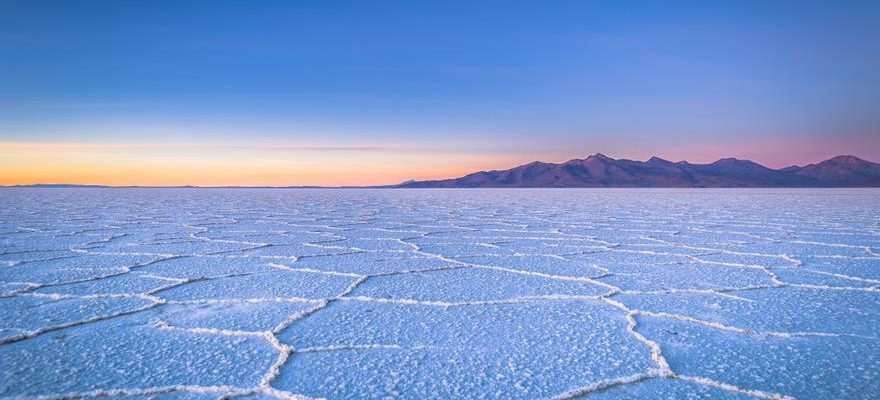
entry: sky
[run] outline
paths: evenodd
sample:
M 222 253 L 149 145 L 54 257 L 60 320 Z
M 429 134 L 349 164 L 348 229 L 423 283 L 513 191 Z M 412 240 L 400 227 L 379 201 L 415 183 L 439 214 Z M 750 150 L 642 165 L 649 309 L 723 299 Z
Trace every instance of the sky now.
M 128 185 L 373 185 L 458 176 L 478 170 L 506 168 L 535 160 L 560 162 L 600 152 L 615 158 L 646 159 L 655 155 L 674 161 L 709 162 L 725 157 L 747 158 L 772 167 L 803 165 L 846 153 L 880 163 L 880 2 L 876 1 L 419 1 L 125 1 L 79 1 L 0 0 L 0 184 L 61 183 Z

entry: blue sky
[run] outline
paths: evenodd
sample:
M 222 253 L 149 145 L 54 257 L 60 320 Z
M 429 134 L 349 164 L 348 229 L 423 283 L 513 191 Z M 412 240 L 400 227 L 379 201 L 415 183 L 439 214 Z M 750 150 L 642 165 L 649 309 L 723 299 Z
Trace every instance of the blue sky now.
M 561 161 L 598 152 L 628 158 L 662 157 L 706 162 L 726 155 L 747 158 L 775 166 L 813 162 L 842 152 L 880 161 L 880 2 L 744 1 L 729 2 L 515 1 L 211 1 L 4 1 L 0 1 L 0 138 L 10 159 L 38 158 L 30 166 L 44 169 L 78 157 L 102 160 L 108 148 L 130 150 L 141 168 L 178 166 L 188 158 L 215 156 L 215 170 L 258 161 L 266 154 L 303 160 L 300 164 L 254 166 L 254 175 L 223 183 L 391 183 L 399 179 L 436 177 L 476 168 L 500 168 L 531 160 Z M 341 163 L 362 175 L 338 180 L 317 170 Z M 300 177 L 287 179 L 280 168 L 294 168 Z M 273 178 L 259 178 L 261 171 L 272 171 Z M 5 175 L 6 182 L 27 180 Z M 103 161 L 105 168 L 124 161 Z M 220 159 L 238 160 L 225 167 Z

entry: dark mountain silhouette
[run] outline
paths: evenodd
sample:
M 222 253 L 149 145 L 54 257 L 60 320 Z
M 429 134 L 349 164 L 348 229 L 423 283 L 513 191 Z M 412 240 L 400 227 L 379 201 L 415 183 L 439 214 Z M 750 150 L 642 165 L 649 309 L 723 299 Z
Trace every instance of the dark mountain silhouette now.
M 875 187 L 880 186 L 880 164 L 874 163 L 852 156 L 838 156 L 831 159 L 815 164 L 811 164 L 798 169 L 787 169 L 798 175 L 812 178 L 822 182 L 826 182 L 833 183 L 833 186 L 868 186 Z
M 583 159 L 574 159 L 560 164 L 539 162 L 534 162 L 505 170 L 483 171 L 452 179 L 424 181 L 409 181 L 395 186 L 402 188 L 463 188 L 486 187 L 880 187 L 880 165 L 851 156 L 839 156 L 822 162 L 801 167 L 795 166 L 779 169 L 771 169 L 751 161 L 732 158 L 724 158 L 709 164 L 693 164 L 685 161 L 673 162 L 652 156 L 647 162 L 612 158 L 600 154 L 596 154 Z

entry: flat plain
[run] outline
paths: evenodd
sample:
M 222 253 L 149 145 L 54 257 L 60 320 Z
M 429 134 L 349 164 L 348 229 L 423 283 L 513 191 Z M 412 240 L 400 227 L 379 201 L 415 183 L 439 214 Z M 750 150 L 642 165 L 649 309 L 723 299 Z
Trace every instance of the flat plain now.
M 870 399 L 880 394 L 880 189 L 647 189 L 403 190 L 145 189 L 5 189 L 0 189 L 0 398 L 334 398 L 523 398 L 724 398 Z

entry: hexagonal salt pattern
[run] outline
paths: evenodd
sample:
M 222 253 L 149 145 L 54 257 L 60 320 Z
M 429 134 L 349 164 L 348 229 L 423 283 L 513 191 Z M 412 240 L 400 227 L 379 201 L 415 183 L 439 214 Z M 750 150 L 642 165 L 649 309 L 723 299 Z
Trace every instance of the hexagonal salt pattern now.
M 720 399 L 871 399 L 880 394 L 880 193 L 876 190 L 257 190 L 230 189 L 1 189 L 0 194 L 0 398 L 61 399 L 101 397 L 139 399 L 471 398 Z

